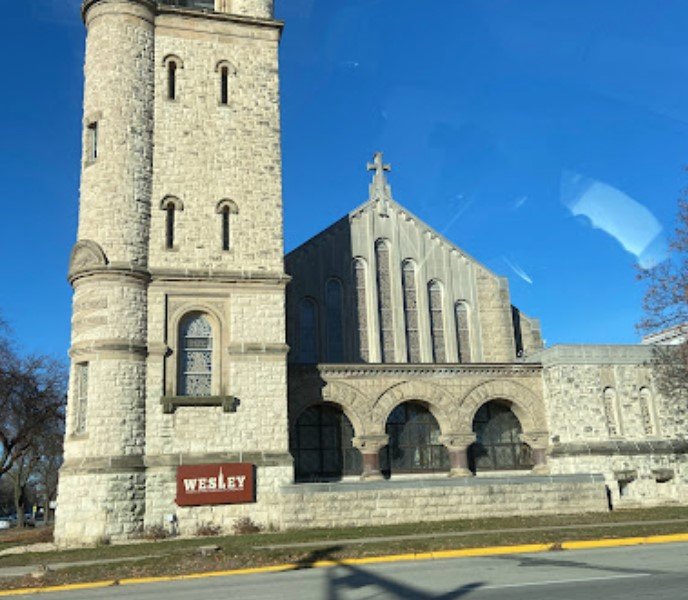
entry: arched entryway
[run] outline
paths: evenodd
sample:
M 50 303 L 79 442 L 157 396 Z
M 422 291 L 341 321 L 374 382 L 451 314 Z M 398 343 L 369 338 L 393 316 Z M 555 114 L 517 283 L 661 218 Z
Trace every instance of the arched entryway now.
M 294 460 L 296 481 L 328 481 L 337 480 L 347 475 L 359 475 L 362 470 L 361 453 L 351 445 L 354 434 L 352 423 L 338 405 L 326 403 L 310 406 L 301 413 L 295 425 L 291 442 L 291 450 Z
M 389 444 L 380 450 L 380 468 L 383 475 L 389 478 L 392 474 L 405 473 L 441 472 L 449 470 L 449 457 L 447 448 L 439 442 L 440 428 L 438 422 L 429 410 L 426 404 L 416 401 L 410 401 L 399 405 L 390 414 L 386 423 L 386 433 L 389 437 Z
M 503 400 L 492 400 L 482 405 L 478 410 L 473 421 L 473 431 L 476 435 L 476 442 L 468 449 L 469 469 L 474 472 L 509 470 L 524 470 L 533 468 L 533 459 L 531 449 L 521 441 L 520 436 L 522 429 L 520 422 L 511 409 L 510 402 Z

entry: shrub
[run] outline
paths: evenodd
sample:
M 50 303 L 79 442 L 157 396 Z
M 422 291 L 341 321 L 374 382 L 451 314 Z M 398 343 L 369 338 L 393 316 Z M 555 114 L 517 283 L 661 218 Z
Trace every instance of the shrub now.
M 203 522 L 198 525 L 196 531 L 196 536 L 206 537 L 213 536 L 217 536 L 221 534 L 222 529 L 219 525 Z
M 233 530 L 236 535 L 240 535 L 257 533 L 261 531 L 261 527 L 257 524 L 249 517 L 245 516 L 236 520 L 233 526 Z
M 161 540 L 169 538 L 171 534 L 164 526 L 160 525 L 153 525 L 144 529 L 142 536 L 143 539 L 155 541 L 156 540 Z

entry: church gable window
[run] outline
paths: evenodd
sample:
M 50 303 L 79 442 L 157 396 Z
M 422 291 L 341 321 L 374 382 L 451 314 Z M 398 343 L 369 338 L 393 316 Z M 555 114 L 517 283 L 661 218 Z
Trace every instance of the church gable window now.
M 447 361 L 443 310 L 443 292 L 442 287 L 439 281 L 433 280 L 428 285 L 428 289 L 432 351 L 432 358 L 434 363 L 444 363 Z
M 299 362 L 312 364 L 317 362 L 317 314 L 315 302 L 309 298 L 303 298 L 299 304 Z
M 402 266 L 402 279 L 405 325 L 407 356 L 408 363 L 420 363 L 420 348 L 418 318 L 416 275 L 416 270 L 414 262 L 410 260 L 405 260 Z
M 190 313 L 183 318 L 180 325 L 180 335 L 179 390 L 179 395 L 200 397 L 211 396 L 213 334 L 211 325 L 206 315 L 199 313 Z
M 361 360 L 368 362 L 369 357 L 368 321 L 367 314 L 366 283 L 366 264 L 360 257 L 353 260 L 353 274 L 355 285 L 355 316 L 357 324 L 358 340 L 358 346 Z
M 343 293 L 341 280 L 332 278 L 327 281 L 325 293 L 327 338 L 327 361 L 334 363 L 343 362 L 344 357 L 343 346 Z
M 390 253 L 387 241 L 381 239 L 376 242 L 375 248 L 377 267 L 378 309 L 380 332 L 380 340 L 381 362 L 394 362 L 394 339 L 391 285 Z
M 458 359 L 460 363 L 466 363 L 471 362 L 470 333 L 469 328 L 469 309 L 468 304 L 464 301 L 458 301 L 455 305 L 456 332 L 458 349 Z

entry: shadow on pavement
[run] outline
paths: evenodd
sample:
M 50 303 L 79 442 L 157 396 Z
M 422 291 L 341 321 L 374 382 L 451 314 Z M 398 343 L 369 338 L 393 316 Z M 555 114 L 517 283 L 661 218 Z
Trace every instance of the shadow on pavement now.
M 471 592 L 483 586 L 481 582 L 465 584 L 447 592 L 436 594 L 395 580 L 350 564 L 343 563 L 338 559 L 332 556 L 344 547 L 332 545 L 331 547 L 315 550 L 296 563 L 295 570 L 312 568 L 317 562 L 326 560 L 334 562 L 336 566 L 326 571 L 326 591 L 323 597 L 327 600 L 338 600 L 343 592 L 370 587 L 372 592 L 377 587 L 375 595 L 381 592 L 385 592 L 385 597 L 389 597 L 407 600 L 453 600 L 467 596 Z

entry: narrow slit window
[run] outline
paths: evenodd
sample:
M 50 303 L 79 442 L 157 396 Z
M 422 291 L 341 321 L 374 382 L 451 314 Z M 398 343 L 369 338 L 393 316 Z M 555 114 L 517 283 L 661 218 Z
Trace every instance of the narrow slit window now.
M 177 67 L 177 63 L 173 60 L 168 63 L 168 100 L 176 100 Z
M 170 202 L 166 208 L 166 228 L 165 245 L 166 249 L 172 249 L 174 246 L 175 220 L 175 208 L 174 204 Z
M 88 395 L 89 363 L 78 363 L 75 369 L 75 383 L 74 387 L 76 403 L 76 411 L 74 429 L 75 434 L 82 434 L 86 432 L 86 418 L 88 399 Z
M 222 210 L 221 217 L 222 215 L 222 247 L 223 251 L 229 251 L 230 249 L 230 207 L 225 205 Z
M 220 103 L 223 105 L 228 105 L 229 85 L 229 68 L 225 66 L 221 68 L 220 87 L 221 85 L 220 96 Z
M 88 124 L 87 131 L 88 136 L 87 141 L 87 158 L 89 162 L 93 162 L 97 160 L 98 156 L 98 135 L 99 131 L 98 126 L 98 122 L 96 121 Z

